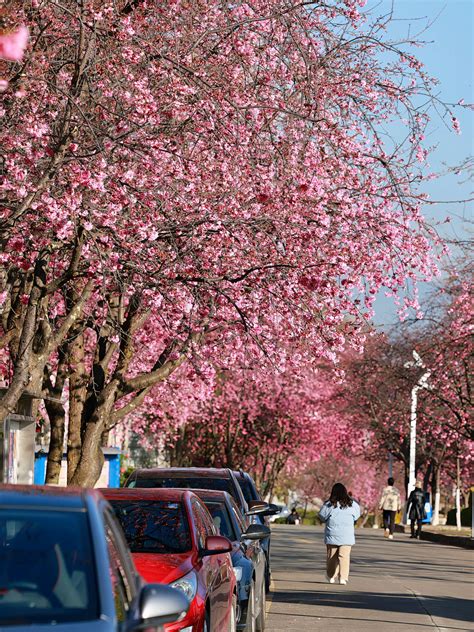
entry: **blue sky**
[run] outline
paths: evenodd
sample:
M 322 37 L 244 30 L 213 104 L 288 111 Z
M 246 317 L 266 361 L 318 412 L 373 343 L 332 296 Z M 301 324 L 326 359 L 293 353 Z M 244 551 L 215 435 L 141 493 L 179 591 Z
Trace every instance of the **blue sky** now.
M 427 72 L 439 80 L 438 95 L 443 102 L 456 103 L 462 98 L 467 103 L 474 103 L 474 0 L 369 0 L 366 8 L 378 14 L 386 14 L 393 6 L 394 18 L 388 31 L 388 38 L 402 38 L 409 33 L 422 33 L 420 37 L 427 45 L 413 51 L 424 64 Z M 424 210 L 425 216 L 434 224 L 441 222 L 449 215 L 451 221 L 447 224 L 440 224 L 437 231 L 447 239 L 472 237 L 472 227 L 467 223 L 474 220 L 474 203 L 447 203 L 453 200 L 461 200 L 473 197 L 474 182 L 460 182 L 465 178 L 449 173 L 423 186 L 433 200 L 438 200 L 439 204 L 427 206 Z M 428 144 L 438 146 L 428 160 L 434 172 L 444 172 L 448 166 L 455 166 L 474 154 L 474 111 L 458 108 L 455 113 L 461 124 L 462 135 L 455 135 L 439 117 L 434 116 L 427 137 Z M 375 322 L 379 325 L 387 325 L 396 321 L 396 311 L 391 301 L 380 295 L 377 300 Z M 429 287 L 424 283 L 420 289 L 421 297 L 429 291 Z

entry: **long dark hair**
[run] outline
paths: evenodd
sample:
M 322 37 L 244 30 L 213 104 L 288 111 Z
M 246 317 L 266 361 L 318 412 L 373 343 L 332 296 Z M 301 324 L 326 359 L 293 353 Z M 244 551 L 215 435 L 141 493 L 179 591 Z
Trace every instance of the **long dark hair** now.
M 335 508 L 339 504 L 341 508 L 351 507 L 353 502 L 347 491 L 346 487 L 341 483 L 335 483 L 332 489 L 329 501 Z

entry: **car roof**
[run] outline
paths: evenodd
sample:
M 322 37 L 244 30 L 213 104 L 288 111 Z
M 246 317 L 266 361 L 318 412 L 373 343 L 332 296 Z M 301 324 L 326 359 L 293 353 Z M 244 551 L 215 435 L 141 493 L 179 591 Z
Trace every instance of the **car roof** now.
M 228 500 L 230 499 L 234 500 L 232 496 L 228 492 L 224 491 L 217 490 L 199 489 L 193 489 L 193 493 L 202 499 Z
M 158 500 L 180 502 L 194 495 L 191 490 L 176 488 L 104 488 L 99 490 L 107 500 L 119 500 L 123 499 L 138 500 Z
M 4 506 L 47 507 L 62 508 L 66 510 L 86 509 L 86 496 L 98 501 L 100 497 L 97 491 L 81 488 L 51 486 L 29 485 L 0 484 L 0 505 Z
M 181 468 L 176 467 L 172 468 L 159 468 L 137 469 L 131 474 L 136 474 L 137 477 L 153 477 L 170 476 L 187 478 L 191 476 L 195 477 L 210 478 L 231 478 L 231 470 L 227 468 L 199 468 L 191 467 Z
M 241 478 L 251 478 L 251 476 L 246 472 L 242 470 L 236 471 L 238 470 L 234 470 L 233 472 L 236 477 Z

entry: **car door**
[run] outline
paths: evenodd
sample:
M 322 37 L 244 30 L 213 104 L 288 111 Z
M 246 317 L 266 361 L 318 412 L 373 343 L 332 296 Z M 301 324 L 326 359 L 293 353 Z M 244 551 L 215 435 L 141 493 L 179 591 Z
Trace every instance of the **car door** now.
M 229 598 L 228 591 L 229 581 L 227 576 L 228 572 L 228 566 L 225 555 L 217 555 L 205 556 L 202 560 L 208 583 L 208 591 L 211 607 L 211 632 L 222 632 L 227 612 Z M 200 543 L 204 549 L 207 536 L 217 535 L 217 531 L 207 510 L 199 501 L 193 501 L 193 512 L 195 517 L 195 521 L 199 536 Z
M 264 586 L 265 578 L 265 554 L 260 541 L 258 540 L 244 540 L 242 543 L 242 548 L 246 557 L 253 562 L 255 569 L 255 585 L 257 602 L 261 604 L 262 594 L 262 587 Z M 239 537 L 246 529 L 250 522 L 243 519 L 235 503 L 231 499 L 230 503 L 230 507 L 234 518 L 239 528 Z
M 207 599 L 209 600 L 211 612 L 211 626 L 215 625 L 212 620 L 216 618 L 216 609 L 218 606 L 215 602 L 215 593 L 214 586 L 216 582 L 216 565 L 213 556 L 206 556 L 201 558 L 201 567 L 199 571 L 203 583 L 206 587 Z M 205 547 L 207 532 L 200 506 L 196 499 L 193 498 L 191 502 L 192 520 L 195 530 L 198 549 L 203 550 Z

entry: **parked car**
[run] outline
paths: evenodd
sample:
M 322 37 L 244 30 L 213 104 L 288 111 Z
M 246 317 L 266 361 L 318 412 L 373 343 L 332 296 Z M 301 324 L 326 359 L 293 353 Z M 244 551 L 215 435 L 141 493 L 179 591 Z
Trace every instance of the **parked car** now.
M 246 501 L 249 506 L 253 506 L 257 503 L 264 503 L 252 477 L 246 472 L 241 470 L 233 472 L 242 490 Z M 269 536 L 261 542 L 262 547 L 265 553 L 266 563 L 265 575 L 266 579 L 266 590 L 269 592 L 271 580 L 271 569 L 270 552 L 271 538 L 269 532 Z M 267 525 L 275 513 L 278 513 L 279 509 L 277 505 L 269 504 L 267 510 L 256 514 L 253 521 L 262 525 Z
M 125 483 L 125 487 L 148 488 L 170 488 L 211 489 L 228 492 L 234 499 L 243 517 L 248 509 L 244 495 L 233 471 L 227 468 L 154 468 L 152 469 L 138 469 L 133 471 Z
M 237 578 L 240 615 L 237 628 L 246 632 L 263 631 L 265 627 L 266 584 L 265 579 L 266 562 L 265 553 L 261 545 L 262 540 L 267 539 L 270 532 L 269 528 L 264 525 L 251 523 L 248 519 L 244 521 L 234 500 L 228 493 L 208 490 L 194 490 L 205 504 L 220 534 L 228 538 L 232 543 L 232 561 Z
M 75 490 L 53 487 L 0 485 L 0 630 L 16 632 L 38 632 L 51 625 L 56 632 L 95 632 L 130 632 L 152 628 L 183 619 L 190 603 L 181 592 L 167 586 L 145 585 L 137 573 L 122 533 L 110 506 L 98 492 L 90 490 Z
M 274 522 L 277 519 L 287 518 L 290 514 L 291 513 L 290 509 L 286 506 L 282 505 L 276 505 L 274 506 L 278 508 L 278 512 L 274 514 L 269 518 L 270 522 Z
M 179 489 L 133 489 L 108 489 L 101 490 L 112 506 L 124 532 L 138 571 L 146 581 L 165 583 L 184 592 L 190 603 L 188 614 L 179 623 L 166 626 L 166 632 L 235 632 L 238 614 L 236 579 L 230 556 L 232 545 L 228 539 L 219 535 L 211 517 L 203 502 L 191 491 Z

